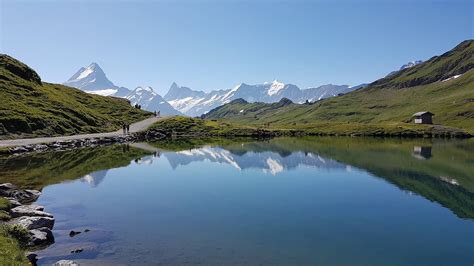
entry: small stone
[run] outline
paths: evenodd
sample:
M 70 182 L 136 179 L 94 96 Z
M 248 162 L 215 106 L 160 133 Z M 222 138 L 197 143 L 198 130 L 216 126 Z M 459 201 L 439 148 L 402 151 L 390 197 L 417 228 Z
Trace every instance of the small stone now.
M 78 231 L 73 231 L 72 229 L 69 234 L 70 237 L 74 237 L 76 235 L 82 233 Z
M 71 253 L 79 253 L 83 252 L 83 251 L 82 247 L 81 249 L 76 249 L 71 251 Z
M 89 229 L 85 229 L 84 232 L 90 232 L 90 230 Z

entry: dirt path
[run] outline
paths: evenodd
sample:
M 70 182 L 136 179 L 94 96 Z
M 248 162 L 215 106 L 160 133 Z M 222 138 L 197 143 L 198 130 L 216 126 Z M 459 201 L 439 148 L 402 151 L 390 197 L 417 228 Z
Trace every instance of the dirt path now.
M 114 136 L 119 136 L 123 135 L 123 130 L 121 129 L 114 132 L 102 133 L 84 134 L 67 136 L 57 137 L 44 137 L 24 139 L 2 140 L 0 142 L 0 147 L 19 146 L 35 144 L 56 142 L 57 141 L 63 141 L 80 139 L 91 138 L 109 137 Z M 144 130 L 154 123 L 165 118 L 163 117 L 153 117 L 138 122 L 130 125 L 130 133 L 138 132 Z

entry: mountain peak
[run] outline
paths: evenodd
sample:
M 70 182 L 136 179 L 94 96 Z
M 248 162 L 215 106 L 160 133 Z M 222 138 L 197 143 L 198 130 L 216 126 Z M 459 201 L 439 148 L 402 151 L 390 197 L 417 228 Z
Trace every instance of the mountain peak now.
M 67 80 L 64 84 L 65 85 L 77 88 L 86 91 L 93 91 L 109 89 L 113 89 L 117 88 L 106 76 L 104 72 L 98 64 L 93 61 L 87 68 L 81 67 L 72 77 Z

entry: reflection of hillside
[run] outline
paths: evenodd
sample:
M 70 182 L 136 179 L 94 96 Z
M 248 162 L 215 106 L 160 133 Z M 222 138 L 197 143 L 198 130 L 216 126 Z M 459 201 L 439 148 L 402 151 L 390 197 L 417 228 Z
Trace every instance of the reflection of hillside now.
M 367 171 L 386 180 L 403 190 L 411 191 L 428 199 L 439 203 L 453 211 L 458 216 L 464 218 L 474 218 L 474 163 L 472 155 L 474 150 L 474 141 L 470 140 L 464 141 L 418 140 L 347 138 L 306 138 L 280 138 L 267 141 L 243 141 L 222 144 L 220 148 L 212 148 L 206 147 L 198 149 L 193 145 L 190 150 L 186 150 L 186 146 L 181 143 L 181 152 L 175 153 L 166 153 L 166 157 L 174 168 L 195 161 L 207 160 L 212 162 L 227 163 L 241 169 L 252 168 L 259 168 L 274 174 L 301 165 L 309 165 L 321 168 L 340 168 L 347 164 Z M 423 156 L 424 161 L 413 156 L 414 149 L 419 156 Z M 429 156 L 426 150 L 419 149 L 413 147 L 429 147 Z
M 273 140 L 278 147 L 291 147 L 295 150 L 301 149 L 314 152 L 319 154 L 370 172 L 377 176 L 382 178 L 404 190 L 408 190 L 418 194 L 428 199 L 439 203 L 448 208 L 461 218 L 474 218 L 474 175 L 474 166 L 472 159 L 473 141 L 454 141 L 450 142 L 436 141 L 430 144 L 430 157 L 426 160 L 419 160 L 412 156 L 413 146 L 420 146 L 417 140 L 402 140 L 391 139 L 385 140 L 338 138 L 302 138 L 297 141 L 286 139 Z
M 86 148 L 68 151 L 29 154 L 20 156 L 0 157 L 0 183 L 9 182 L 24 187 L 40 189 L 47 185 L 58 183 L 68 180 L 74 180 L 82 177 L 92 183 L 98 185 L 106 175 L 106 170 L 108 169 L 126 166 L 133 160 L 151 153 L 139 149 L 118 145 L 104 147 Z

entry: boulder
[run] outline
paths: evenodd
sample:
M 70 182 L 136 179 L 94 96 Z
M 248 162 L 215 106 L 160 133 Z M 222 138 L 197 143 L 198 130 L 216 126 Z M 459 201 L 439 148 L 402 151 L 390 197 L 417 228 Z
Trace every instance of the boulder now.
M 30 217 L 28 216 L 23 216 L 13 220 L 12 223 L 21 225 L 29 230 L 36 229 L 44 227 L 51 229 L 52 229 L 54 225 L 55 219 L 51 217 L 37 216 Z
M 34 205 L 23 205 L 11 209 L 10 212 L 10 216 L 14 218 L 20 217 L 23 216 L 34 216 L 53 217 L 53 215 L 49 213 L 43 211 L 45 207 Z
M 11 196 L 20 202 L 29 202 L 36 201 L 41 194 L 41 192 L 36 190 L 17 190 L 10 193 Z
M 31 245 L 42 245 L 54 243 L 54 237 L 50 229 L 46 227 L 40 227 L 42 228 L 34 229 L 29 231 L 30 235 L 30 239 Z

